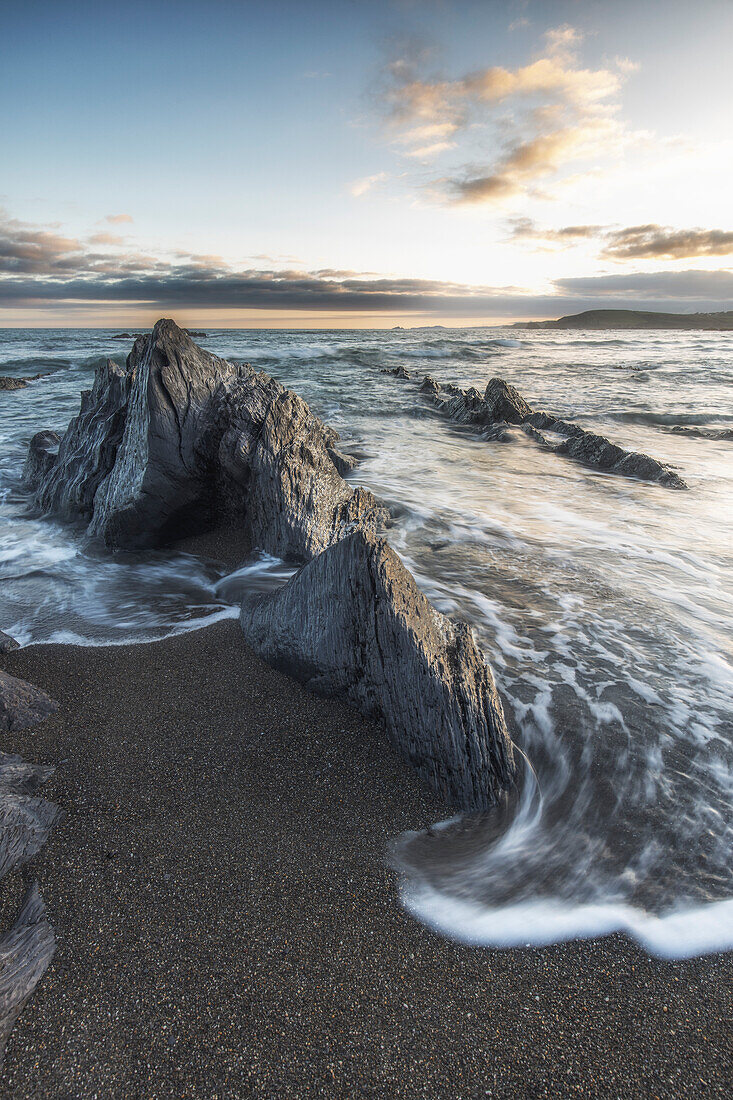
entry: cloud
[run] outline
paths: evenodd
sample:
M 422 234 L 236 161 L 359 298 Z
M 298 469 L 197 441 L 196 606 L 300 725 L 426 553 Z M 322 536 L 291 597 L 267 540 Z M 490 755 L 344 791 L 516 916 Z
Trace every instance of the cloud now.
M 733 231 L 700 228 L 684 229 L 665 227 L 652 223 L 616 229 L 601 225 L 573 225 L 557 228 L 541 227 L 529 217 L 509 219 L 512 240 L 528 240 L 546 243 L 564 243 L 592 239 L 604 242 L 600 256 L 617 260 L 658 259 L 680 260 L 706 256 L 722 256 L 733 255 Z
M 720 256 L 733 254 L 733 231 L 694 229 L 674 229 L 653 224 L 630 227 L 609 233 L 602 255 L 617 259 L 653 258 L 658 259 L 685 259 L 700 256 Z
M 574 295 L 587 295 L 600 299 L 611 296 L 615 298 L 626 297 L 627 302 L 649 299 L 692 299 L 710 302 L 733 302 L 733 270 L 691 270 L 683 271 L 665 271 L 569 278 L 557 280 L 555 284 L 560 293 Z
M 349 186 L 349 191 L 353 197 L 361 197 L 369 191 L 376 185 L 387 180 L 388 176 L 386 172 L 380 172 L 352 182 Z
M 125 240 L 124 236 L 103 232 L 95 234 L 88 238 L 90 243 L 100 245 L 107 245 L 111 246 L 116 245 L 123 244 Z
M 389 141 L 406 155 L 425 160 L 457 148 L 464 140 L 471 143 L 473 161 L 433 182 L 429 190 L 448 204 L 496 204 L 535 190 L 540 183 L 563 172 L 582 159 L 601 163 L 620 151 L 632 138 L 618 119 L 621 87 L 632 63 L 622 58 L 611 67 L 588 68 L 579 63 L 580 32 L 567 25 L 546 32 L 542 54 L 514 69 L 494 65 L 453 78 L 425 75 L 429 56 L 425 50 L 406 50 L 388 63 L 381 98 Z M 475 147 L 488 151 L 485 161 L 476 163 Z
M 61 235 L 52 229 L 30 226 L 8 217 L 0 210 L 0 272 L 19 273 L 43 273 L 53 269 L 63 271 L 74 263 L 74 257 L 81 254 L 83 246 L 79 240 Z
M 111 215 L 107 215 L 104 220 L 111 224 L 116 224 L 133 223 L 133 216 L 123 213 L 121 214 Z
M 572 242 L 596 238 L 602 234 L 607 227 L 599 225 L 571 225 L 556 229 L 539 227 L 533 220 L 527 217 L 509 219 L 512 240 L 530 240 L 553 243 L 554 242 L 567 244 Z
M 502 158 L 498 161 L 490 174 L 451 179 L 448 185 L 457 203 L 477 203 L 492 202 L 522 192 L 530 184 L 556 171 L 576 156 L 582 155 L 584 147 L 597 138 L 598 124 L 581 127 L 572 127 L 534 136 L 528 140 L 517 144 Z
M 610 275 L 558 280 L 543 294 L 531 293 L 519 287 L 471 285 L 418 278 L 380 277 L 370 273 L 326 268 L 313 271 L 231 267 L 216 255 L 174 253 L 167 257 L 154 257 L 117 246 L 104 253 L 76 239 L 5 217 L 0 222 L 0 307 L 7 309 L 40 306 L 62 310 L 80 302 L 92 307 L 113 302 L 164 310 L 207 308 L 303 312 L 420 314 L 427 318 L 471 318 L 480 322 L 493 317 L 551 317 L 596 307 L 668 310 L 688 309 L 709 310 L 733 299 L 733 271 L 719 270 Z M 596 227 L 578 226 L 556 231 L 577 237 Z M 518 226 L 531 231 L 532 222 Z

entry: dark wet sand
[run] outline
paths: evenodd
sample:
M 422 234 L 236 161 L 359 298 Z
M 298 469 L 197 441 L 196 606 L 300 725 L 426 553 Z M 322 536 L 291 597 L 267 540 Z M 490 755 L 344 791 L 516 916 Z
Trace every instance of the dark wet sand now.
M 442 815 L 443 809 L 389 750 L 380 730 L 341 704 L 314 698 L 247 652 L 234 621 L 161 643 L 111 648 L 33 647 L 3 658 L 7 670 L 43 686 L 63 705 L 45 725 L 10 736 L 5 747 L 59 768 L 45 790 L 68 814 L 29 872 L 38 876 L 59 943 L 55 959 L 10 1038 L 2 1082 L 7 1097 L 107 1098 L 340 1097 L 722 1097 L 731 1084 L 730 1030 L 733 966 L 731 955 L 674 963 L 651 960 L 621 937 L 543 949 L 498 952 L 452 944 L 425 930 L 400 909 L 387 855 L 390 837 Z

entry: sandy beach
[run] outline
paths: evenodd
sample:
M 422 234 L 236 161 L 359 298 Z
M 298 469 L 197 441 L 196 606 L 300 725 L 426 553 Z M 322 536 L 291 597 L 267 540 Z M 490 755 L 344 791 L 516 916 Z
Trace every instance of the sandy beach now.
M 39 726 L 8 736 L 7 749 L 58 767 L 44 790 L 67 814 L 45 849 L 23 872 L 38 879 L 58 941 L 56 957 L 10 1037 L 2 1083 L 3 1096 L 24 1097 L 447 1097 L 637 1097 L 724 1096 L 730 1083 L 731 955 L 668 963 L 652 959 L 620 936 L 535 950 L 491 951 L 445 941 L 417 923 L 400 908 L 389 843 L 400 831 L 440 819 L 446 811 L 392 752 L 381 729 L 340 703 L 314 697 L 247 651 L 235 621 L 149 645 L 90 648 L 51 645 L 25 648 L 4 658 L 7 670 L 43 687 L 62 704 L 57 715 Z M 20 876 L 4 902 L 6 918 L 18 897 Z

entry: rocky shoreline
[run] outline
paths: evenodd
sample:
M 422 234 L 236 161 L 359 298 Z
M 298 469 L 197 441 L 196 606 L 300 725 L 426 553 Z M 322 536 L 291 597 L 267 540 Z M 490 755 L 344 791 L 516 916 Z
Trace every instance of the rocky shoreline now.
M 687 484 L 673 468 L 643 453 L 626 451 L 606 438 L 541 410 L 534 410 L 514 387 L 499 378 L 491 378 L 483 395 L 473 387 L 466 390 L 451 384 L 441 387 L 429 374 L 415 380 L 403 366 L 383 372 L 405 380 L 418 381 L 420 392 L 443 414 L 456 422 L 475 426 L 488 442 L 512 442 L 512 429 L 518 429 L 546 450 L 558 455 L 569 457 L 594 470 L 654 482 L 671 489 L 688 489 Z
M 220 359 L 201 349 L 171 320 L 160 320 L 150 335 L 137 338 L 123 369 L 110 359 L 97 368 L 93 389 L 82 394 L 80 411 L 62 437 L 46 429 L 33 436 L 22 476 L 42 512 L 87 523 L 87 535 L 112 550 L 151 548 L 214 531 L 231 532 L 236 544 L 304 564 L 283 589 L 242 606 L 243 639 L 271 665 L 306 684 L 314 692 L 346 700 L 365 715 L 384 724 L 392 744 L 453 810 L 476 812 L 487 809 L 506 798 L 517 780 L 514 753 L 493 676 L 466 625 L 453 623 L 431 606 L 380 532 L 390 523 L 387 510 L 366 490 L 344 480 L 356 463 L 338 449 L 338 434 L 321 422 L 300 398 L 260 371 Z M 46 717 L 55 707 L 40 690 L 0 673 L 0 713 L 9 731 Z M 42 903 L 33 893 L 21 913 L 42 921 Z M 14 1004 L 27 1000 L 27 987 L 17 978 Z M 0 808 L 12 807 L 13 791 L 0 788 Z M 13 864 L 29 857 L 20 850 Z M 4 1014 L 8 1030 L 15 1016 Z

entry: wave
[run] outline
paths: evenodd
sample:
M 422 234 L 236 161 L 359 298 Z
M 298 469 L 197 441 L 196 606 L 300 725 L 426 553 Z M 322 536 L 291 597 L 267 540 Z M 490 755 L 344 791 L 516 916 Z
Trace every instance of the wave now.
M 661 427 L 666 427 L 679 425 L 702 426 L 713 426 L 722 424 L 733 423 L 733 415 L 726 415 L 719 412 L 711 413 L 683 413 L 679 412 L 657 413 L 646 411 L 624 411 L 607 413 L 609 418 L 616 421 Z
M 21 375 L 27 374 L 52 373 L 69 368 L 74 365 L 73 360 L 68 358 L 40 356 L 32 356 L 25 358 L 12 358 L 0 361 L 0 373 L 15 372 Z
M 671 911 L 662 915 L 656 915 L 627 904 L 608 902 L 574 905 L 555 898 L 540 899 L 494 909 L 442 893 L 426 884 L 412 885 L 408 883 L 401 886 L 401 901 L 408 912 L 436 931 L 448 937 L 476 946 L 509 948 L 542 946 L 573 939 L 591 938 L 622 932 L 638 942 L 651 954 L 666 959 L 686 958 L 733 948 L 733 899 Z

